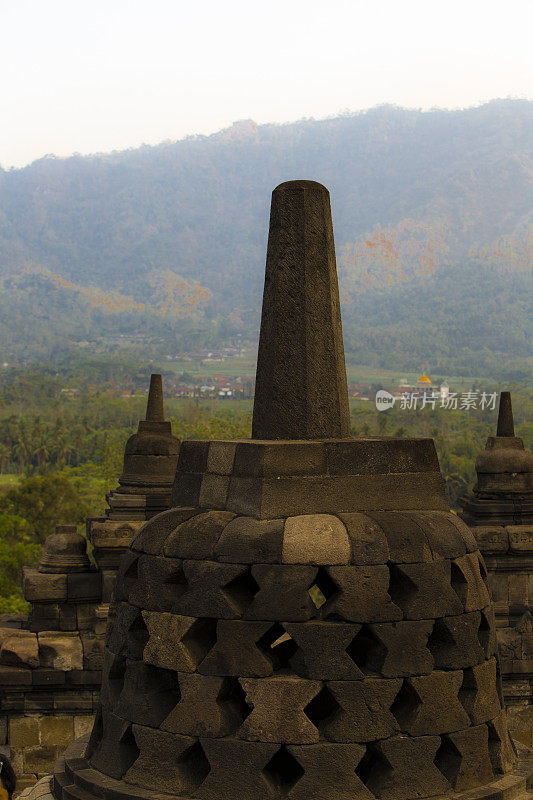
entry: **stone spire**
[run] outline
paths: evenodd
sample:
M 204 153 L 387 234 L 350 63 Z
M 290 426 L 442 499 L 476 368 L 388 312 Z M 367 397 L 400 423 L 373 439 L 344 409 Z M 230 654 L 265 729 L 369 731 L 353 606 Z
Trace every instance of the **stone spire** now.
M 515 437 L 513 415 L 511 399 L 511 395 L 509 391 L 502 391 L 500 395 L 499 411 L 498 415 L 497 432 L 497 437 Z
M 272 192 L 272 199 L 253 417 L 252 436 L 259 439 L 301 439 L 342 438 L 350 436 L 350 421 L 337 275 L 329 193 L 325 187 L 313 181 L 300 180 L 283 183 Z
M 510 391 L 501 392 L 496 436 L 488 437 L 485 449 L 478 456 L 475 463 L 477 480 L 472 493 L 462 500 L 463 508 L 461 516 L 470 525 L 476 526 L 495 525 L 514 525 L 529 524 L 533 522 L 533 455 L 525 449 L 522 438 L 515 436 L 511 397 Z

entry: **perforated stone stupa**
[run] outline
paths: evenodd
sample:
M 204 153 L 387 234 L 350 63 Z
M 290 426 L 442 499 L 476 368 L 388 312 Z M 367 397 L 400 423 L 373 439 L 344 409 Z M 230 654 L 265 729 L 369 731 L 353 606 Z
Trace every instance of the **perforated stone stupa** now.
M 468 798 L 526 796 L 527 762 L 516 768 L 516 753 L 508 735 L 500 690 L 493 616 L 483 561 L 469 528 L 449 511 L 432 440 L 351 439 L 329 195 L 323 186 L 306 180 L 279 185 L 273 194 L 252 440 L 183 442 L 173 492 L 174 508 L 145 523 L 123 560 L 116 584 L 116 617 L 107 637 L 101 706 L 88 744 L 80 739 L 57 766 L 51 787 L 56 800 L 193 798 L 197 800 L 402 800 L 469 793 Z

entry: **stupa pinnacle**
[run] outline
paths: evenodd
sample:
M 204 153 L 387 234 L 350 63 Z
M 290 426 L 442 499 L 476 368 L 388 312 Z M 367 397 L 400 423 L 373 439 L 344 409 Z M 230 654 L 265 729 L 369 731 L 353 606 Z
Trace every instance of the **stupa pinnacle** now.
M 350 436 L 350 419 L 338 288 L 329 193 L 322 185 L 312 181 L 292 181 L 280 185 L 273 191 L 257 369 L 252 435 L 256 439 L 294 439 L 341 438 Z
M 450 797 L 475 789 L 471 797 L 526 796 L 527 766 L 512 772 L 516 760 L 499 691 L 495 631 L 484 566 L 471 531 L 449 511 L 432 440 L 350 439 L 328 195 L 323 186 L 297 180 L 274 191 L 254 426 L 252 440 L 183 442 L 173 492 L 175 507 L 144 524 L 122 562 L 115 589 L 116 615 L 107 638 L 100 707 L 88 745 L 80 739 L 57 766 L 51 788 L 56 799 L 160 800 L 379 800 Z M 323 381 L 327 404 L 318 396 Z

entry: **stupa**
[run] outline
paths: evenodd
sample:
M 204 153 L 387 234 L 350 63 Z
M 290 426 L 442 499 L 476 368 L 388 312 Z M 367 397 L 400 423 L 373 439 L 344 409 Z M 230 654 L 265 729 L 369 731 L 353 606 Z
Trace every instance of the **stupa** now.
M 526 781 L 533 768 L 525 756 L 519 767 L 507 730 L 499 683 L 493 616 L 483 562 L 470 529 L 449 511 L 432 439 L 351 438 L 329 194 L 323 186 L 310 181 L 291 181 L 273 191 L 252 439 L 235 441 L 191 441 L 182 443 L 173 492 L 174 507 L 145 523 L 123 559 L 115 587 L 116 617 L 107 639 L 100 709 L 89 741 L 76 741 L 57 765 L 50 788 L 56 800 L 130 799 L 161 800 L 405 800 L 430 797 L 527 797 Z M 32 796 L 50 797 L 44 784 Z
M 475 465 L 477 480 L 472 493 L 466 497 L 463 506 L 462 518 L 471 526 L 497 525 L 520 525 L 533 523 L 533 454 L 525 449 L 522 438 L 515 435 L 511 396 L 510 391 L 501 392 L 496 436 L 490 436 L 487 440 L 485 450 L 478 455 Z

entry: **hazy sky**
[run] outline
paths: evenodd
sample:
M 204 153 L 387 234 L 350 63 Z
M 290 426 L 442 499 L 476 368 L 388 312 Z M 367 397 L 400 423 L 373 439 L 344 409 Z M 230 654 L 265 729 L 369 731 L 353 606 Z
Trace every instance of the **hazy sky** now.
M 0 48 L 0 166 L 23 165 L 45 154 L 67 155 L 120 149 L 198 133 L 209 134 L 239 119 L 252 118 L 259 123 L 288 121 L 311 116 L 319 118 L 346 110 L 359 110 L 385 102 L 414 107 L 467 107 L 499 96 L 533 97 L 532 0 L 245 0 L 0 0 L 1 43 Z

